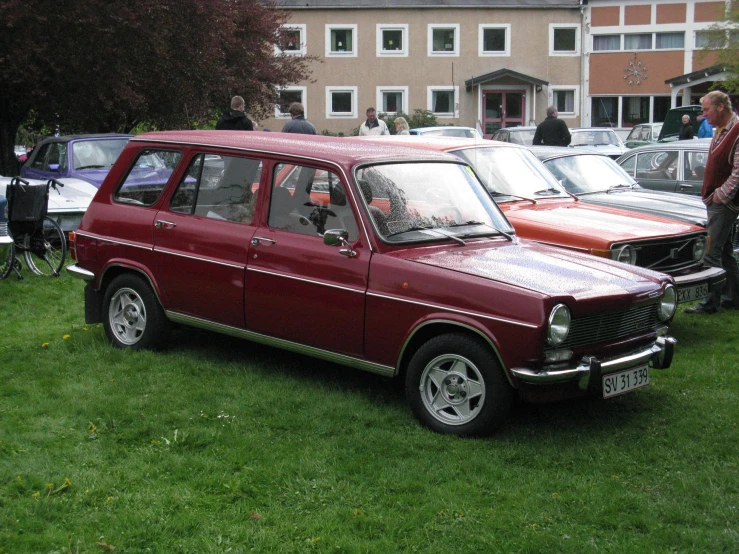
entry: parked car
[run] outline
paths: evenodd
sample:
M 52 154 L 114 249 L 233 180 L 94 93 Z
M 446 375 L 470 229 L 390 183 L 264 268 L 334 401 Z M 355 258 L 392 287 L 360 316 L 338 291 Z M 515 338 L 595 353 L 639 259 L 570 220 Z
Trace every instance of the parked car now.
M 401 146 L 397 143 L 295 135 L 288 142 L 276 134 L 205 131 L 172 131 L 138 135 L 128 143 L 91 204 L 77 232 L 71 234 L 72 275 L 85 280 L 85 321 L 101 322 L 114 347 L 137 349 L 166 345 L 172 323 L 204 328 L 388 376 L 404 375 L 409 403 L 419 420 L 436 431 L 462 435 L 487 433 L 504 422 L 514 396 L 537 401 L 594 395 L 608 398 L 649 383 L 649 369 L 669 367 L 675 342 L 666 329 L 676 309 L 677 293 L 671 276 L 521 239 L 466 163 L 449 154 Z M 129 183 L 129 175 L 142 156 L 167 153 L 178 162 L 155 188 Z M 202 178 L 215 155 L 225 166 L 219 180 Z
M 440 136 L 463 137 L 469 138 L 484 139 L 477 129 L 469 127 L 453 126 L 436 126 L 434 127 L 430 127 L 414 128 L 409 130 L 410 135 Z
M 696 118 L 700 114 L 702 114 L 702 106 L 698 105 L 690 105 L 669 109 L 666 115 L 659 135 L 658 142 L 668 142 L 678 140 L 680 129 L 682 126 L 682 117 L 687 114 L 690 118 L 690 122 L 693 128 L 695 138 L 698 135 L 699 123 Z
M 51 178 L 70 177 L 86 181 L 98 187 L 105 177 L 123 148 L 132 135 L 101 134 L 97 135 L 71 135 L 46 138 L 39 142 L 21 169 L 20 175 L 25 178 L 42 179 L 47 180 Z
M 632 149 L 616 160 L 619 165 L 644 188 L 686 194 L 700 195 L 709 147 L 712 139 L 706 138 L 653 144 Z
M 522 145 L 532 145 L 535 132 L 536 132 L 536 126 L 521 126 L 517 127 L 511 127 L 499 129 L 492 134 L 490 138 L 492 140 L 517 144 Z
M 647 123 L 635 125 L 631 130 L 623 144 L 628 148 L 633 148 L 657 142 L 663 124 L 661 123 Z
M 0 194 L 0 278 L 4 278 L 10 273 L 13 256 L 13 241 L 8 232 L 8 207 L 7 199 L 4 194 Z
M 78 179 L 56 179 L 64 186 L 49 190 L 48 210 L 47 215 L 55 220 L 65 233 L 75 230 L 78 226 L 84 214 L 98 189 L 88 182 Z M 0 194 L 5 195 L 7 185 L 11 182 L 11 178 L 5 177 L 0 177 Z M 31 185 L 44 184 L 47 180 L 26 179 Z
M 572 139 L 569 147 L 588 149 L 596 151 L 615 159 L 629 150 L 627 148 L 613 129 L 604 127 L 602 128 L 579 128 L 570 130 Z
M 707 234 L 704 228 L 655 215 L 639 214 L 627 210 L 584 203 L 572 197 L 532 153 L 528 148 L 504 143 L 479 143 L 466 139 L 438 139 L 429 141 L 416 140 L 417 145 L 453 153 L 471 165 L 481 180 L 513 225 L 518 236 L 548 244 L 576 250 L 667 273 L 675 278 L 678 288 L 678 302 L 687 302 L 702 298 L 707 292 L 724 285 L 726 276 L 723 270 L 715 268 L 703 269 L 702 262 L 708 246 Z M 391 143 L 408 143 L 408 137 L 383 137 Z

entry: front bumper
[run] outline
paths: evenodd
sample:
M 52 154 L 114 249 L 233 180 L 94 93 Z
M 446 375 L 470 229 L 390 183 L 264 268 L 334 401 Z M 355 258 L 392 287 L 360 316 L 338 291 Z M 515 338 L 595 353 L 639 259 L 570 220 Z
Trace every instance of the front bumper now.
M 602 375 L 632 368 L 648 363 L 655 369 L 665 369 L 670 366 L 677 340 L 668 336 L 658 337 L 651 345 L 618 357 L 599 359 L 594 356 L 584 356 L 576 366 L 548 371 L 535 371 L 528 368 L 512 368 L 510 372 L 523 383 L 535 385 L 547 385 L 576 382 L 580 390 L 587 390 L 591 383 L 600 383 Z
M 674 277 L 677 288 L 678 298 L 679 303 L 699 300 L 706 294 L 723 288 L 726 280 L 726 272 L 722 268 L 708 267 L 696 273 Z

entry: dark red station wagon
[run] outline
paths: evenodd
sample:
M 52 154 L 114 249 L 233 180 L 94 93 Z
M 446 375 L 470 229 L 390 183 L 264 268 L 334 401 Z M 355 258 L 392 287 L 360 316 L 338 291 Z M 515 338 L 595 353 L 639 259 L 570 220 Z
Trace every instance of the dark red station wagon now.
M 404 377 L 409 404 L 421 422 L 436 431 L 464 435 L 489 433 L 504 421 L 515 394 L 530 402 L 593 395 L 609 398 L 649 384 L 650 368 L 668 368 L 676 341 L 668 335 L 668 325 L 676 309 L 676 292 L 671 276 L 520 239 L 467 164 L 450 154 L 381 143 L 356 143 L 344 139 L 255 132 L 178 131 L 142 134 L 131 140 L 104 181 L 72 239 L 72 275 L 85 279 L 85 316 L 87 323 L 102 322 L 112 344 L 121 348 L 151 348 L 165 344 L 173 322 L 236 336 L 382 375 Z M 128 178 L 141 156 L 157 156 L 170 174 L 157 184 Z

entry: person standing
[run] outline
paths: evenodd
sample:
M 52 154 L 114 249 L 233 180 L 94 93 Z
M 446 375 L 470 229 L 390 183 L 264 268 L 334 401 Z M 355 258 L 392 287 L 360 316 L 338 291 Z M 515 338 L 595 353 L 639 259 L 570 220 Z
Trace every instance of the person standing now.
M 244 99 L 240 96 L 234 96 L 231 101 L 231 110 L 221 116 L 216 125 L 216 130 L 236 130 L 253 131 L 254 127 L 253 122 L 244 114 L 245 106 Z
M 549 106 L 546 111 L 547 117 L 537 126 L 533 140 L 533 145 L 561 146 L 565 147 L 569 145 L 571 141 L 571 135 L 565 122 L 558 118 L 558 112 L 556 106 Z
M 289 105 L 288 111 L 291 115 L 292 119 L 283 126 L 282 132 L 289 133 L 308 134 L 313 135 L 317 134 L 315 126 L 306 119 L 304 115 L 304 106 L 300 103 L 294 102 Z
M 678 140 L 688 140 L 694 138 L 694 133 L 693 128 L 690 122 L 690 116 L 686 114 L 682 116 L 682 125 L 679 132 Z
M 698 138 L 713 138 L 713 128 L 706 117 L 699 113 L 696 118 L 700 123 L 698 131 Z
M 391 134 L 385 122 L 377 118 L 375 107 L 369 107 L 366 111 L 367 120 L 361 124 L 359 130 L 359 135 L 362 136 L 389 135 Z
M 395 127 L 396 135 L 410 135 L 409 130 L 409 126 L 407 121 L 403 116 L 395 118 L 394 123 Z
M 704 264 L 710 267 L 722 267 L 726 272 L 726 282 L 722 297 L 721 290 L 708 293 L 701 302 L 694 306 L 686 309 L 684 313 L 711 314 L 716 313 L 722 309 L 739 309 L 739 266 L 733 255 L 733 247 L 731 239 L 733 226 L 739 215 L 739 199 L 736 194 L 739 189 L 739 117 L 734 113 L 729 96 L 720 91 L 711 91 L 701 99 L 703 113 L 710 124 L 716 127 L 715 135 L 711 143 L 705 170 L 702 191 L 702 198 L 707 207 L 708 219 L 706 226 L 709 238 L 709 251 L 704 260 Z

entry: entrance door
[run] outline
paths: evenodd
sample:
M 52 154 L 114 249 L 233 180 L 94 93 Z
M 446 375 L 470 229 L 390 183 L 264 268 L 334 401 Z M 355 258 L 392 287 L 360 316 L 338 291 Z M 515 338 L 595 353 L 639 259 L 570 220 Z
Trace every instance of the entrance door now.
M 485 134 L 491 134 L 500 128 L 520 126 L 524 124 L 524 109 L 525 91 L 483 91 L 483 104 L 484 124 Z

